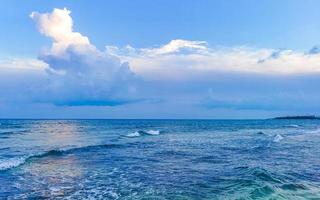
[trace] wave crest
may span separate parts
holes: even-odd
[[[46,157],[51,156],[59,156],[77,151],[83,151],[88,150],[94,148],[119,148],[125,145],[115,144],[103,144],[101,145],[95,145],[79,147],[72,148],[66,149],[55,149],[40,153],[36,154],[32,154],[28,156],[24,156],[11,158],[3,160],[0,160],[0,171],[3,171],[18,167],[34,159]]]
[[[161,131],[159,130],[148,130],[146,131],[142,130],[138,130],[140,131],[136,131],[132,133],[127,134],[126,137],[138,137],[146,135],[160,135]]]
[[[28,157],[19,157],[17,158],[12,158],[5,160],[1,160],[0,163],[0,171],[6,170],[12,168],[17,167],[21,165],[26,162],[27,158]]]
[[[285,127],[292,128],[298,128],[302,125],[294,124],[288,124],[290,125],[285,125]]]
[[[280,134],[278,134],[276,135],[275,136],[273,140],[275,142],[279,142],[285,138]]]
[[[137,137],[141,136],[139,132],[137,130],[136,132],[130,133],[125,136],[129,137]]]

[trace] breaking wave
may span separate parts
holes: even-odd
[[[19,128],[21,129],[11,128],[3,128],[5,129],[0,129],[0,135],[5,135],[18,134],[22,134],[28,131],[28,129],[23,129]]]
[[[158,130],[148,130],[150,131],[146,131],[145,133],[151,135],[159,135],[160,133],[160,131]]]
[[[320,132],[320,128],[318,128],[314,130],[309,130],[304,133],[313,134],[319,134]]]
[[[276,135],[275,136],[273,140],[275,142],[279,142],[285,138],[280,134],[278,134]]]
[[[130,133],[125,136],[129,137],[137,137],[141,136],[139,132],[137,130],[136,132]]]
[[[301,125],[293,124],[288,124],[290,125],[285,125],[285,127],[292,128],[297,128],[301,127]]]
[[[150,130],[146,131],[140,130],[141,131],[136,131],[132,133],[127,134],[126,137],[137,137],[147,135],[160,135],[161,132],[158,130]]]
[[[0,160],[0,171],[5,170],[7,170],[11,168],[17,167],[21,165],[26,162],[27,158],[28,157],[22,156],[24,157],[12,158],[5,160]]]
[[[105,144],[101,145],[97,145],[78,147],[66,149],[55,149],[51,150],[41,153],[36,154],[32,154],[28,156],[24,156],[11,158],[2,160],[0,160],[0,171],[8,170],[14,168],[18,167],[28,162],[30,162],[34,159],[46,157],[51,156],[60,156],[66,154],[73,153],[77,151],[84,151],[97,148],[119,148],[124,147],[124,145],[116,144]]]

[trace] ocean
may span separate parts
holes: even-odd
[[[0,120],[0,199],[158,199],[256,199],[320,199],[320,120]]]

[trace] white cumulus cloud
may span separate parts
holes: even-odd
[[[135,76],[130,69],[128,63],[124,63],[116,57],[110,54],[101,51],[91,44],[88,38],[73,30],[73,21],[70,15],[71,12],[67,9],[59,9],[55,8],[51,13],[44,13],[32,12],[30,16],[35,22],[40,33],[52,39],[53,43],[50,48],[40,53],[39,59],[49,65],[47,70],[49,77],[49,81],[45,91],[48,93],[48,101],[52,101],[56,104],[67,105],[116,105],[132,101],[135,91],[134,82]],[[44,101],[47,99],[44,96]]]
[[[135,48],[131,46],[127,46],[123,48],[113,47],[107,46],[107,51],[123,60],[130,62],[133,71],[149,79],[159,79],[164,78],[177,79],[193,77],[199,75],[207,75],[219,72],[244,73],[271,75],[294,75],[301,74],[320,73],[320,54],[314,53],[308,53],[290,50],[282,50],[261,48],[263,49],[244,47],[210,47],[205,41],[191,41],[178,39],[180,40],[173,40],[168,43],[157,48]]]

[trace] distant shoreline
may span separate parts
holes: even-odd
[[[308,115],[306,116],[290,116],[276,117],[272,119],[320,119],[320,117],[318,117],[314,115]]]

